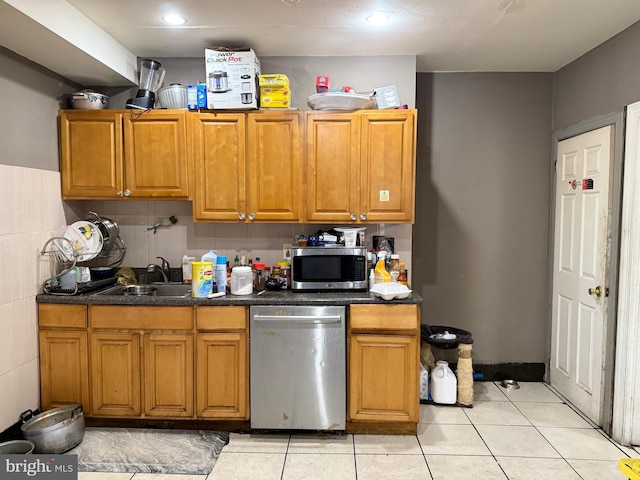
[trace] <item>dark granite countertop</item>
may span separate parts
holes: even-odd
[[[180,297],[174,296],[134,296],[112,295],[99,295],[92,293],[70,296],[39,294],[36,298],[37,303],[64,304],[124,305],[146,305],[169,306],[193,305],[332,305],[367,304],[422,304],[423,300],[421,296],[413,292],[405,299],[384,300],[366,291],[362,292],[355,291],[323,292],[266,291],[260,295],[256,294],[236,296],[228,294],[222,297],[212,298],[196,298],[189,296]]]

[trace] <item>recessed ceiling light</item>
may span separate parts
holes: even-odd
[[[385,24],[389,22],[389,17],[381,12],[377,12],[373,14],[366,17],[366,21],[371,24],[377,26],[385,25]]]
[[[170,25],[178,26],[176,25],[182,25],[186,22],[185,18],[179,15],[175,14],[169,14],[162,17],[163,21],[167,24]]]

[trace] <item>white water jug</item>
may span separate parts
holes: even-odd
[[[440,360],[436,362],[436,366],[431,373],[431,391],[432,399],[435,403],[446,404],[455,404],[457,400],[457,381],[456,377],[446,361]]]

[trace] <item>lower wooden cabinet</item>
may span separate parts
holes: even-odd
[[[196,415],[203,418],[218,419],[249,419],[248,356],[248,311],[247,307],[224,306],[222,307],[197,307],[196,312],[197,337],[196,344]]]
[[[191,417],[193,413],[193,338],[191,334],[149,334],[144,336],[144,396],[145,400],[144,413],[149,416]]]
[[[91,399],[91,414],[97,416],[140,416],[141,410],[140,334],[136,333],[91,333],[91,372],[92,378]]]
[[[193,416],[193,310],[191,306],[178,307],[132,306],[99,306],[89,307],[91,375],[91,416],[180,418]]]
[[[38,307],[39,325],[40,389],[41,405],[42,410],[72,404],[81,404],[86,412],[89,408],[89,387],[87,334],[86,330],[87,320],[87,305],[47,305],[43,304]]]
[[[245,421],[249,419],[249,308],[245,306],[144,306],[39,304],[39,319],[41,395],[43,409],[74,403],[82,404],[86,415],[105,418],[204,419]],[[419,372],[420,310],[418,305],[378,304],[354,304],[349,307],[348,346],[347,431],[367,434],[367,425],[376,425],[375,432],[405,433],[417,424],[419,412]]]
[[[353,421],[418,423],[419,415],[419,337],[420,323],[418,305],[352,305],[350,309],[349,328],[349,344],[348,419]]]

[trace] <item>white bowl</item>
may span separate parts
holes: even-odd
[[[172,109],[188,109],[188,91],[187,87],[179,84],[173,84],[158,90],[158,100],[163,108]]]
[[[377,109],[375,97],[360,94],[337,92],[329,92],[325,93],[320,93],[309,96],[307,102],[308,106],[314,110],[346,110]]]

